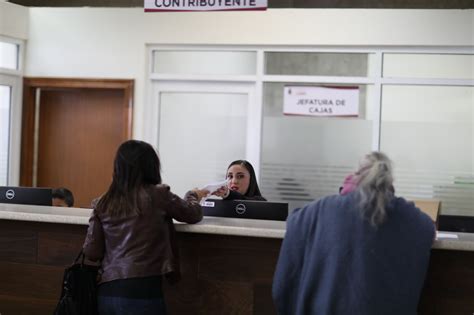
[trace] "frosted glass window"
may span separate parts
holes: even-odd
[[[245,158],[247,122],[248,94],[208,93],[173,93],[160,93],[159,152],[162,163],[162,172],[164,182],[170,185],[173,192],[183,196],[187,190],[225,179],[228,164],[234,160]]]
[[[398,195],[416,199],[430,198],[442,200],[442,214],[474,216],[474,131],[473,127],[474,117],[474,87],[422,86],[384,86],[382,104],[381,145],[381,150],[385,152],[393,159],[395,166],[395,187]]]
[[[264,83],[264,111],[261,172],[261,184],[262,194],[269,200],[276,201],[289,202],[290,209],[300,207],[313,200],[328,195],[337,193],[346,175],[355,170],[360,158],[371,151],[373,111],[373,104],[369,101],[373,92],[373,87],[369,85],[360,85],[360,98],[359,102],[360,116],[356,118],[335,118],[288,116],[283,116],[283,89],[285,84],[291,85],[295,83]]]
[[[200,75],[209,74],[232,75],[251,75],[256,74],[256,52],[234,51],[153,51],[153,73],[166,74]]]
[[[11,86],[0,85],[0,186],[3,185],[3,186],[7,185],[8,179],[8,165],[9,143],[10,121],[10,114],[11,92]]]
[[[18,69],[18,55],[19,47],[17,44],[13,44],[4,42],[0,42],[0,68],[14,69],[14,70]]]
[[[420,78],[435,78],[458,79],[474,79],[474,55],[448,55],[426,54],[384,54],[383,77]]]
[[[362,53],[316,53],[294,52],[269,52],[265,54],[265,74],[272,75],[304,75],[327,76],[362,76],[360,77],[370,76],[374,70],[373,65],[374,55]]]

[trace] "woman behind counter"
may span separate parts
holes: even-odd
[[[113,179],[108,191],[102,196],[94,208],[83,248],[86,258],[93,261],[101,261],[101,276],[98,289],[98,304],[99,314],[167,314],[162,291],[162,278],[176,279],[179,274],[179,264],[176,245],[174,241],[174,228],[172,219],[189,223],[198,223],[202,218],[202,211],[198,201],[209,191],[194,190],[187,193],[183,200],[171,192],[169,186],[161,185],[160,162],[155,150],[146,142],[130,140],[120,146],[115,157]]]
[[[250,162],[243,160],[235,160],[228,167],[226,175],[227,181],[227,185],[212,193],[215,195],[221,197],[225,200],[233,200],[237,199],[266,201],[266,199],[262,196],[258,186],[254,169]]]

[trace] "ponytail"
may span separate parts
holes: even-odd
[[[364,217],[368,218],[372,226],[379,226],[386,220],[386,205],[392,200],[394,196],[392,168],[390,159],[384,154],[380,152],[373,152],[365,156],[356,175],[359,177],[358,190],[360,207]]]

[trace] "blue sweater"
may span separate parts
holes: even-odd
[[[337,315],[341,314],[360,315],[407,315],[416,314],[419,299],[429,262],[430,253],[435,231],[434,225],[430,218],[411,203],[401,198],[395,198],[387,208],[387,217],[385,223],[376,228],[362,217],[358,208],[355,192],[344,196],[330,196],[309,204],[303,208],[295,210],[288,219],[286,235],[282,245],[273,283],[273,298],[279,314],[298,315]]]

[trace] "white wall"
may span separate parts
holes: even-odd
[[[29,8],[10,3],[3,0],[0,0],[0,35],[6,36],[19,39],[28,39],[28,30]]]
[[[455,46],[473,46],[473,10],[354,10],[280,9],[257,12],[144,13],[140,8],[109,9],[103,8],[30,8],[26,66],[26,76],[117,78],[135,79],[134,138],[147,140],[145,128],[148,113],[145,94],[146,78],[146,44],[212,44],[297,45],[336,45]]]

